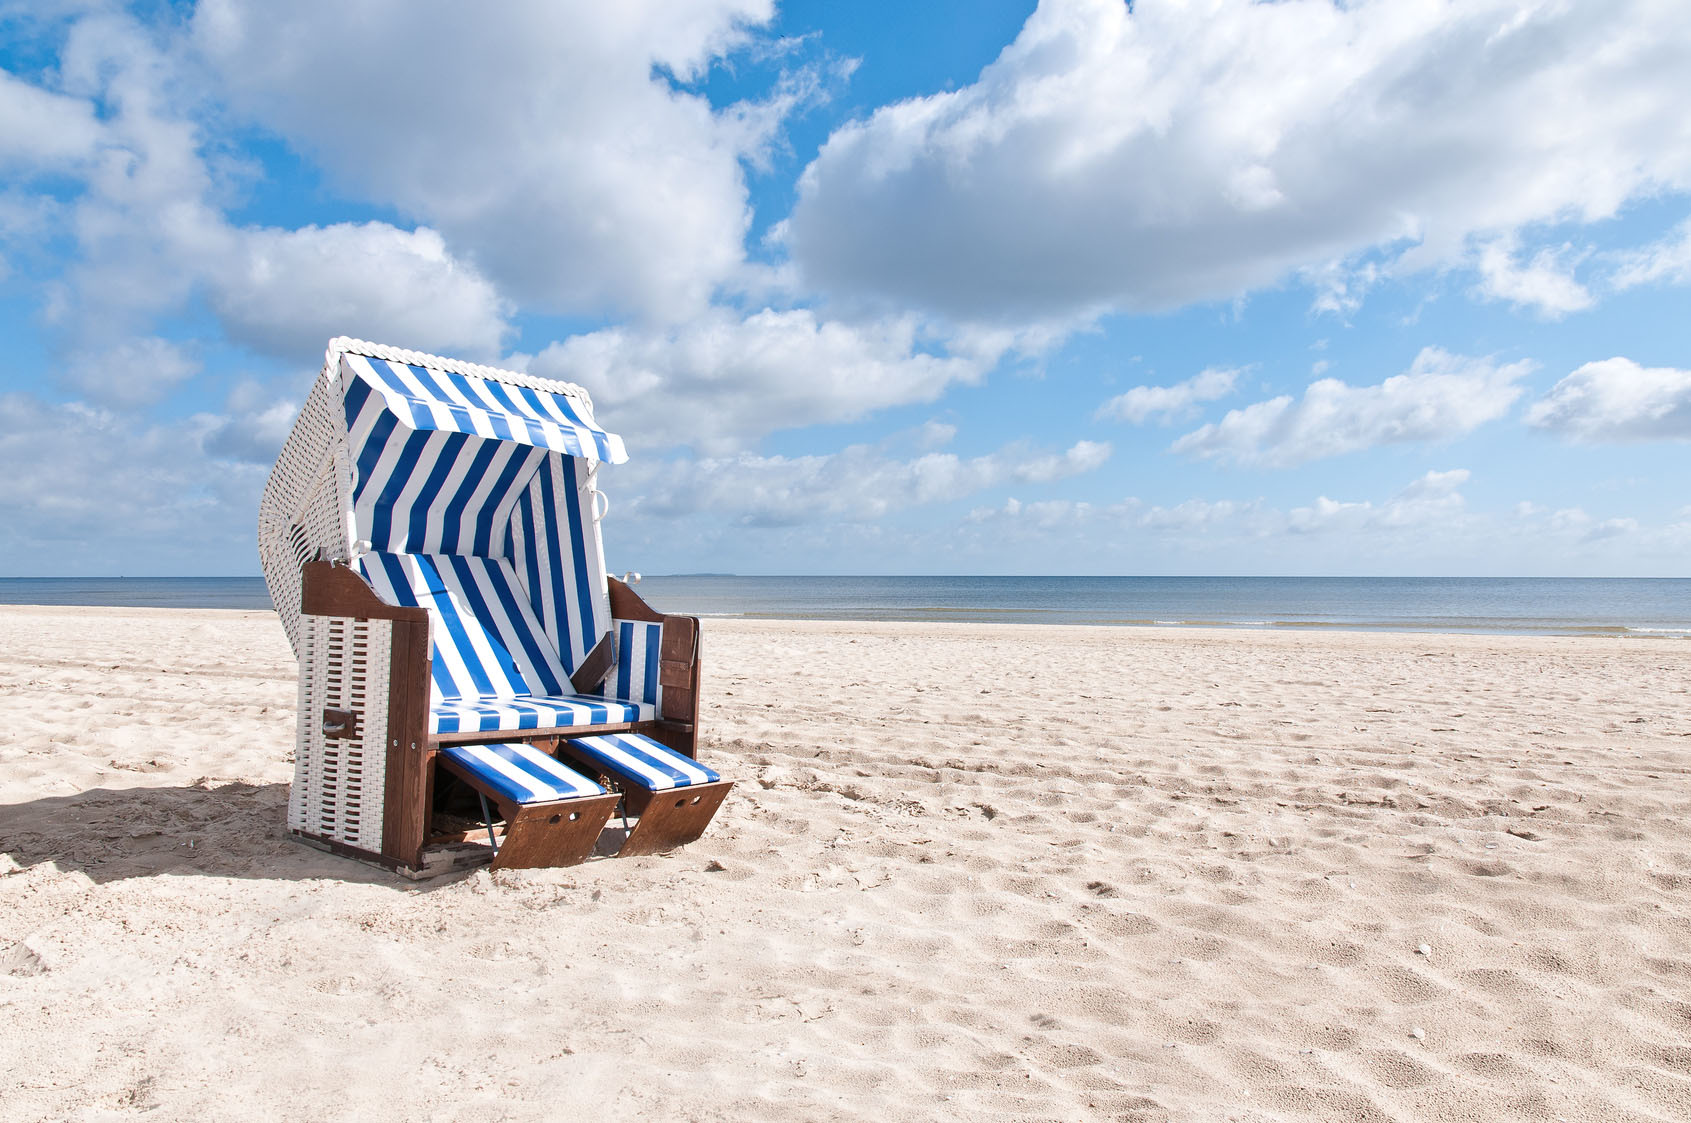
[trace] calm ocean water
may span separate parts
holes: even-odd
[[[184,608],[271,609],[272,605],[262,577],[215,577],[119,578],[0,578],[0,604]]]
[[[1353,629],[1448,632],[1691,636],[1691,579],[1144,577],[801,577],[653,576],[640,583],[639,592],[659,610],[699,615],[787,619],[888,620]],[[0,603],[263,609],[271,604],[259,578],[0,579]]]

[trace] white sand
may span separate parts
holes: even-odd
[[[1691,645],[1681,641],[707,621],[704,759],[741,783],[705,839],[673,855],[415,884],[289,842],[282,831],[296,684],[281,629],[268,614],[7,608],[0,619],[0,1119],[329,1119],[597,1119],[1684,1120],[1691,1114]]]

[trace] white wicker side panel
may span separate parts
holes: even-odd
[[[289,800],[289,827],[302,833],[376,853],[382,849],[390,659],[392,625],[389,621],[303,615],[295,778]],[[359,716],[357,737],[326,738],[320,721],[325,707],[355,711]]]
[[[301,653],[300,568],[323,550],[328,560],[343,560],[347,555],[347,530],[342,510],[344,504],[342,472],[336,457],[345,425],[334,412],[337,384],[324,373],[315,383],[271,473],[261,498],[258,533],[260,561],[267,587],[297,657]]]

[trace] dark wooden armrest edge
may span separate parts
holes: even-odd
[[[324,561],[311,561],[302,566],[302,613],[313,615],[418,622],[427,622],[428,612],[421,607],[395,606],[381,600],[366,582],[350,568]]]

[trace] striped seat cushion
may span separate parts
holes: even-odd
[[[655,719],[656,706],[589,695],[564,695],[441,699],[431,704],[430,727],[433,733],[488,732],[560,728],[576,728],[594,725],[632,723]]]
[[[525,744],[484,744],[446,747],[440,751],[450,760],[485,784],[488,789],[502,798],[521,804],[549,802],[604,794],[604,790],[595,783],[542,752]]]
[[[660,701],[659,659],[661,647],[662,624],[653,622],[612,619],[616,662],[601,688],[605,695],[658,705]]]
[[[615,733],[571,739],[568,743],[576,752],[611,772],[649,790],[660,791],[718,782],[721,777],[712,770],[648,737],[637,734]]]

